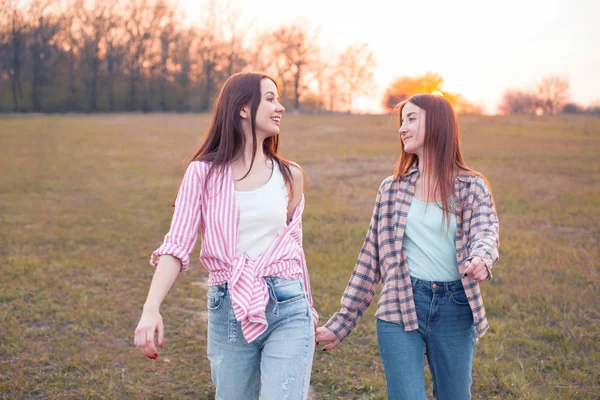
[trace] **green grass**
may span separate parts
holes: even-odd
[[[207,115],[104,115],[96,116],[0,116],[0,171],[0,399],[38,398],[211,399],[213,395],[209,364],[205,356],[206,326],[198,314],[206,308],[204,291],[194,284],[207,276],[198,259],[199,245],[194,252],[190,271],[179,278],[161,309],[166,326],[165,346],[156,362],[147,360],[133,347],[132,339],[153,271],[147,264],[151,251],[159,245],[169,226],[172,202],[188,157],[207,126]],[[600,207],[600,118],[560,117],[462,117],[463,151],[470,166],[485,173],[493,186],[501,224],[501,260],[495,268],[495,280],[482,286],[491,329],[476,347],[473,393],[475,399],[596,399],[600,392],[599,273]],[[307,204],[304,218],[305,246],[316,304],[323,323],[339,306],[339,300],[364,239],[379,182],[391,173],[398,151],[396,119],[386,116],[288,116],[283,120],[282,155],[301,163],[310,177],[305,189]],[[322,399],[385,399],[385,380],[378,354],[373,303],[366,317],[337,350],[316,353],[311,382]]]

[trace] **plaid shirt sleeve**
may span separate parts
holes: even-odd
[[[341,300],[341,308],[339,312],[335,313],[325,325],[325,327],[334,333],[341,342],[353,329],[364,314],[372,301],[381,278],[379,260],[378,230],[379,214],[381,204],[382,188],[380,187],[374,208],[369,228],[353,272],[350,278]]]
[[[468,259],[475,257],[479,257],[484,260],[489,272],[489,279],[491,279],[491,269],[498,260],[499,256],[498,250],[499,246],[499,224],[492,195],[484,179],[480,178],[475,184],[477,185],[476,196],[470,223],[469,241],[468,245],[469,253]]]

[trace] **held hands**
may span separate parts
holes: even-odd
[[[480,282],[487,279],[489,274],[484,261],[479,257],[474,257],[470,260],[465,262],[465,268],[463,276],[470,276],[474,281]]]
[[[315,341],[317,345],[320,343],[328,343],[322,350],[325,351],[330,350],[336,347],[340,342],[340,341],[334,333],[328,329],[324,327],[319,327],[316,331]]]
[[[164,336],[164,328],[162,318],[158,310],[150,310],[148,311],[144,310],[137,327],[135,331],[134,344],[145,356],[151,359],[156,359],[158,356],[158,352],[154,340],[154,335],[156,331],[158,335],[158,346],[162,347]]]

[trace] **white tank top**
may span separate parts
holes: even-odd
[[[288,209],[288,192],[281,172],[278,163],[273,160],[273,171],[269,181],[262,186],[252,191],[235,191],[237,205],[240,212],[240,217],[238,241],[235,255],[239,256],[245,252],[253,259],[257,258],[277,237],[281,231],[285,229]]]

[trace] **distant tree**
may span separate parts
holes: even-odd
[[[278,75],[284,85],[284,91],[285,95],[291,97],[293,104],[293,108],[297,111],[300,107],[300,98],[305,76],[305,69],[311,64],[313,60],[311,56],[314,52],[317,33],[311,34],[305,26],[298,24],[294,24],[286,26],[281,26],[269,35],[272,53],[272,57],[278,57],[280,69]],[[291,86],[291,96],[289,94]]]
[[[454,104],[454,108],[457,114],[481,115],[484,113],[482,106],[478,104],[471,102],[466,99],[461,95],[456,95],[454,99],[455,103]]]
[[[88,101],[88,109],[92,112],[98,111],[98,104],[100,72],[107,46],[106,40],[108,35],[108,30],[111,29],[110,10],[116,6],[115,2],[110,3],[106,1],[95,0],[93,4],[87,3],[83,0],[75,0],[74,4],[74,8],[76,15],[76,25],[82,42],[81,55],[81,67],[80,71],[83,79],[86,85]]]
[[[342,82],[335,70],[328,70],[325,76],[325,93],[327,93],[327,102],[329,111],[334,111],[338,110],[339,106],[345,104],[345,99],[340,94],[342,90]]]
[[[127,34],[127,53],[125,64],[129,77],[129,86],[127,108],[131,112],[137,107],[137,90],[146,91],[145,76],[148,69],[155,66],[151,59],[151,47],[156,41],[159,31],[156,27],[160,25],[160,21],[168,10],[162,0],[150,5],[147,0],[131,0],[126,3],[126,9],[125,30]],[[147,112],[149,108],[149,97],[147,92],[142,97],[142,109]]]
[[[231,7],[230,1],[210,0],[203,11],[201,23],[197,31],[197,38],[194,52],[197,56],[200,76],[200,83],[202,87],[202,97],[200,109],[204,111],[209,110],[216,95],[216,91],[228,76],[236,72],[240,72],[245,64],[243,43],[244,37],[243,27],[240,23],[241,14]]]
[[[27,14],[29,22],[28,46],[31,63],[31,97],[32,111],[37,112],[42,111],[42,87],[48,85],[53,77],[53,70],[50,66],[57,61],[58,51],[56,44],[56,37],[61,27],[60,16],[53,7],[59,4],[54,0],[33,0],[29,5]]]
[[[245,35],[250,29],[250,24],[241,24],[241,11],[233,9],[228,1],[222,2],[226,7],[223,13],[225,16],[222,26],[222,31],[224,46],[224,65],[223,70],[225,79],[238,71],[239,73],[248,63],[246,51],[244,43],[245,41]]]
[[[535,94],[516,90],[506,90],[498,108],[501,113],[506,115],[519,114],[533,114],[536,112],[537,104],[537,99]]]
[[[108,101],[108,110],[112,112],[117,110],[115,91],[116,81],[119,76],[123,76],[123,68],[126,58],[128,49],[125,40],[125,25],[123,13],[116,5],[117,0],[110,0],[115,2],[115,6],[107,8],[107,19],[108,25],[105,34],[104,40],[105,44],[106,86]]]
[[[296,110],[300,108],[301,99],[310,85],[308,77],[313,76],[312,72],[316,69],[318,48],[317,43],[318,30],[312,30],[307,23],[296,22],[290,25],[282,25],[274,30],[262,31],[254,41],[262,44],[250,50],[249,64],[253,69],[263,71],[274,77],[278,82],[282,101],[285,106]]]
[[[180,28],[177,22],[180,18],[177,14],[175,8],[168,8],[163,19],[160,28],[159,40],[160,44],[160,52],[157,69],[159,73],[157,79],[159,82],[159,96],[160,110],[167,111],[170,107],[169,97],[168,93],[169,84],[171,80],[172,70],[174,65],[173,60],[178,37],[180,33]]]
[[[78,94],[79,63],[81,56],[81,48],[83,47],[79,33],[79,26],[77,20],[76,9],[73,2],[66,2],[63,7],[62,14],[62,28],[59,34],[59,39],[62,44],[62,57],[65,59],[67,71],[67,100],[64,106],[67,110],[74,111],[79,111],[83,102],[78,99]]]
[[[553,114],[560,111],[562,107],[567,101],[569,97],[569,90],[570,84],[568,78],[557,75],[547,75],[537,87],[537,104],[545,114]]]
[[[174,78],[174,82],[176,94],[176,103],[175,107],[177,111],[190,111],[191,107],[190,100],[190,93],[192,89],[192,72],[195,66],[194,62],[191,56],[192,49],[196,40],[195,30],[192,27],[187,29],[182,29],[176,39],[175,48],[173,55]]]
[[[353,100],[354,95],[364,93],[372,83],[373,77],[373,71],[376,65],[374,53],[368,48],[368,44],[364,43],[354,43],[347,47],[339,56],[337,70],[341,91],[345,95],[347,110],[350,114],[352,112]]]
[[[586,114],[597,115],[595,116],[600,116],[600,104],[594,104],[596,105],[591,105],[586,108]]]
[[[202,77],[203,91],[203,99],[201,105],[201,110],[205,111],[209,110],[218,85],[219,75],[219,69],[224,59],[222,38],[220,34],[221,28],[221,15],[218,9],[217,1],[211,0],[207,6],[203,14],[202,23],[198,33],[198,39],[196,51],[200,61]]]
[[[6,22],[7,34],[6,33],[7,41],[4,47],[4,69],[8,74],[11,84],[12,106],[13,112],[20,112],[20,101],[23,97],[22,80],[22,70],[21,68],[23,56],[25,52],[25,40],[24,36],[27,28],[25,23],[22,10],[19,9],[17,0],[14,1],[2,2],[2,14],[0,14],[1,19]]]
[[[414,77],[406,76],[398,78],[387,88],[385,94],[384,94],[383,105],[388,111],[392,111],[396,106],[397,104],[413,95],[420,93],[429,93],[438,92],[442,93],[445,97],[450,99],[451,95],[443,91],[442,88],[444,80],[440,74],[432,72],[427,72],[426,74]]]
[[[332,55],[325,56],[326,51],[318,46],[313,49],[311,68],[307,71],[307,80],[310,82],[307,89],[308,93],[303,94],[303,103],[302,108],[306,108],[312,111],[316,111],[328,109],[332,111],[332,107],[328,104],[337,97],[336,88],[328,84],[330,76],[335,74],[334,70],[331,66],[332,63],[328,61]]]
[[[584,107],[578,104],[574,103],[568,103],[563,106],[561,113],[572,114],[582,114],[586,111]]]

